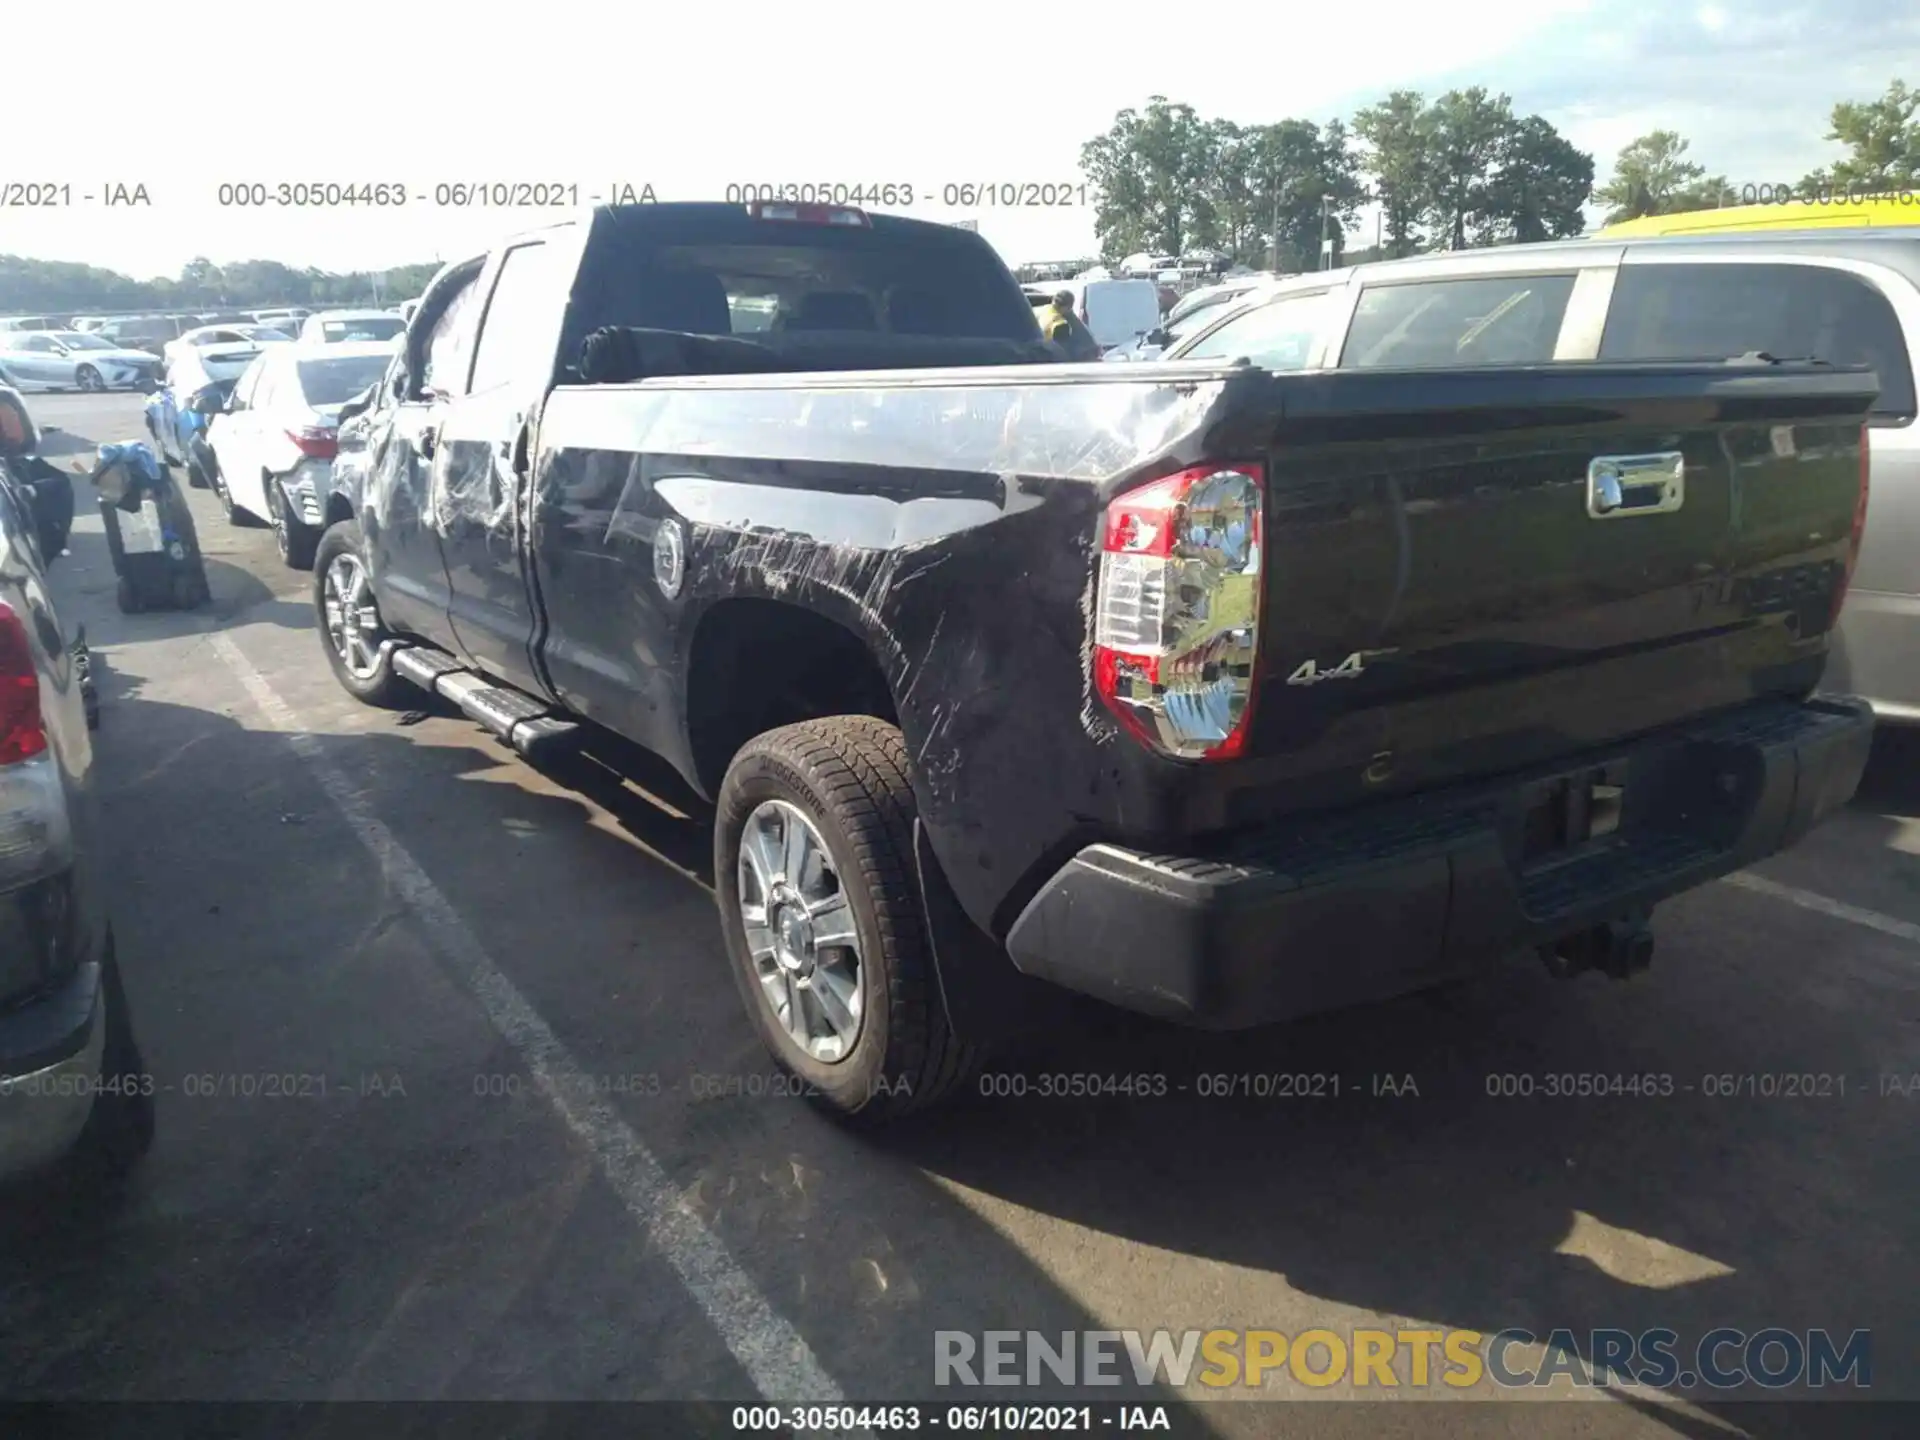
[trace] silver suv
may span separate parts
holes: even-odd
[[[1753,353],[1873,366],[1883,388],[1870,420],[1870,500],[1865,532],[1824,684],[1865,697],[1883,722],[1920,724],[1920,445],[1914,379],[1920,338],[1920,231],[1826,229],[1799,232],[1577,241],[1425,256],[1294,277],[1254,292],[1166,352],[1166,359],[1244,357],[1267,369],[1418,368],[1539,363],[1727,358]]]

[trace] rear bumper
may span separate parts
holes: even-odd
[[[70,980],[51,993],[0,1016],[0,1179],[9,1179],[53,1161],[71,1147],[90,1116],[100,1073],[105,1040],[104,997],[101,965],[91,962],[79,966]]]
[[[1764,702],[1503,781],[1398,800],[1258,833],[1204,855],[1171,858],[1100,844],[1081,851],[1042,887],[1011,929],[1007,947],[1020,971],[1137,1011],[1213,1028],[1238,1028],[1381,999],[1466,975],[1521,946],[1549,944],[1752,863],[1789,845],[1853,796],[1868,758],[1873,714],[1862,701],[1824,696],[1804,703]],[[1558,781],[1581,775],[1623,787],[1619,827],[1613,835],[1535,862],[1523,861],[1525,816]]]

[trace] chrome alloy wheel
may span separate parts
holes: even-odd
[[[369,680],[378,670],[379,648],[375,638],[380,626],[365,567],[359,556],[344,552],[333,557],[325,575],[324,616],[329,641],[347,671],[358,680]]]
[[[747,817],[738,846],[739,905],[747,944],[763,996],[780,1026],[814,1060],[833,1064],[848,1057],[859,1038],[863,1022],[860,943],[848,896],[837,877],[825,842],[803,812],[784,800],[767,800]]]

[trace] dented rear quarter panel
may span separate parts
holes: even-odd
[[[1211,428],[1255,375],[1214,366],[1166,367],[1151,377],[1096,365],[810,377],[737,377],[556,389],[539,421],[531,526],[533,575],[547,623],[542,651],[552,688],[569,707],[662,754],[698,784],[686,712],[689,663],[704,617],[726,600],[753,597],[803,607],[856,635],[886,674],[909,755],[921,818],[958,898],[979,925],[1004,930],[1009,891],[1044,862],[1111,828],[1110,817],[1140,790],[1124,773],[1154,762],[1122,743],[1089,688],[1088,646],[1099,515],[1114,488],[1203,457]],[[670,599],[655,578],[654,537],[668,519],[684,527],[687,559],[682,589]]]
[[[529,531],[546,679],[564,704],[660,753],[699,785],[687,708],[689,669],[705,616],[737,597],[776,601],[824,616],[860,640],[886,677],[909,756],[921,820],[955,894],[976,925],[1003,936],[1037,884],[1086,843],[1179,846],[1288,813],[1349,806],[1598,745],[1767,694],[1805,693],[1825,660],[1824,624],[1803,633],[1745,603],[1747,583],[1836,563],[1854,501],[1859,419],[1875,387],[1858,376],[1749,375],[1716,366],[1594,367],[1584,375],[1506,370],[1464,375],[1276,376],[1246,367],[1174,363],[663,380],[554,390],[538,422]],[[1632,604],[1679,605],[1708,578],[1727,581],[1725,623],[1632,646],[1571,682],[1563,667],[1463,677],[1423,693],[1411,665],[1393,666],[1323,704],[1287,690],[1276,660],[1331,606],[1352,634],[1390,624],[1398,607],[1345,581],[1306,584],[1320,557],[1289,552],[1290,587],[1267,598],[1253,754],[1228,766],[1166,760],[1122,735],[1091,690],[1090,650],[1100,515],[1113,493],[1191,464],[1262,460],[1291,496],[1340,457],[1372,478],[1344,485],[1345,529],[1412,561],[1414,524],[1382,474],[1425,475],[1449,455],[1469,457],[1457,502],[1496,529],[1517,506],[1545,503],[1583,518],[1586,454],[1761,438],[1773,417],[1821,423],[1825,458],[1793,479],[1799,461],[1705,461],[1708,476],[1756,501],[1732,546],[1715,537],[1662,570],[1660,530],[1631,531],[1615,576]],[[1608,653],[1606,606],[1564,601],[1555,664]],[[1421,656],[1482,655],[1491,622],[1461,619],[1422,639]],[[669,597],[655,578],[654,537],[668,520],[685,529],[685,582]],[[1515,592],[1549,558],[1524,547],[1491,581],[1499,597]],[[1391,785],[1369,790],[1368,759],[1388,745],[1410,755]],[[1421,602],[1462,603],[1457,580]]]

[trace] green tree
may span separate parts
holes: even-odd
[[[1261,249],[1267,221],[1261,219],[1265,182],[1260,164],[1261,146],[1258,134],[1227,120],[1209,122],[1210,133],[1207,142],[1208,174],[1204,182],[1213,223],[1213,233],[1200,243],[1210,244],[1242,260]]]
[[[1120,112],[1107,132],[1082,146],[1081,164],[1096,195],[1095,228],[1104,255],[1113,260],[1140,249],[1178,254],[1197,225],[1204,229],[1206,209],[1201,185],[1213,167],[1210,149],[1218,135],[1190,107],[1153,95],[1144,114],[1129,108]]]
[[[1384,101],[1360,111],[1353,120],[1353,131],[1364,143],[1363,166],[1373,180],[1373,198],[1382,205],[1384,246],[1389,257],[1413,254],[1420,246],[1419,221],[1427,209],[1430,190],[1425,101],[1418,92],[1403,90],[1391,93]]]
[[[1845,145],[1849,154],[1831,165],[1814,170],[1802,182],[1802,188],[1812,194],[1834,189],[1888,191],[1920,187],[1920,92],[1909,88],[1904,81],[1894,80],[1879,99],[1863,102],[1840,102],[1833,107],[1827,139]]]
[[[1482,86],[1444,93],[1427,112],[1423,122],[1428,150],[1429,187],[1424,218],[1440,247],[1455,250],[1467,248],[1470,232],[1485,229],[1495,218],[1494,172],[1508,146],[1516,123],[1508,96],[1491,97]]]
[[[1690,144],[1674,131],[1659,130],[1643,135],[1623,147],[1616,158],[1612,177],[1594,192],[1594,199],[1609,208],[1604,223],[1615,224],[1644,216],[1681,213],[1739,203],[1735,190],[1722,175],[1707,176],[1702,166],[1685,158]]]
[[[1493,168],[1486,184],[1477,238],[1480,243],[1533,242],[1573,237],[1585,232],[1584,208],[1593,191],[1594,157],[1571,144],[1542,116],[1532,115],[1512,123],[1500,137]]]
[[[0,313],[69,313],[155,310],[256,309],[282,305],[366,304],[375,300],[371,275],[338,275],[316,269],[296,270],[275,261],[239,261],[223,267],[202,256],[187,263],[178,278],[158,277],[144,281],[92,266],[0,254]],[[401,266],[383,272],[379,298],[386,304],[418,294],[440,266],[430,263]]]
[[[1336,121],[1323,128],[1311,121],[1294,119],[1261,128],[1253,135],[1252,179],[1260,198],[1256,221],[1265,238],[1262,247],[1270,257],[1277,246],[1280,269],[1299,271],[1320,268],[1324,202],[1330,204],[1336,258],[1365,193],[1343,123]]]
[[[1595,200],[1609,208],[1604,223],[1614,224],[1651,215],[1673,213],[1690,208],[1678,203],[1681,197],[1704,178],[1704,168],[1684,158],[1690,144],[1675,131],[1657,130],[1633,139],[1618,152],[1610,179],[1595,191]]]

